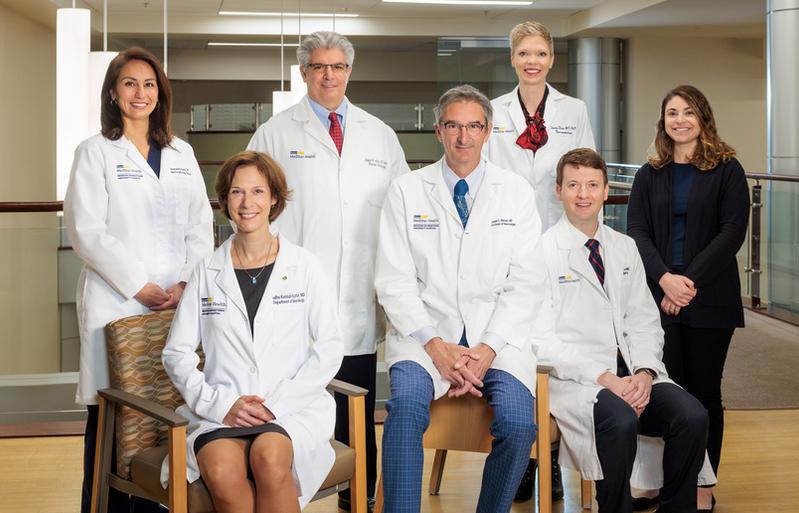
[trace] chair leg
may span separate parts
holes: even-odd
[[[355,449],[356,457],[355,472],[350,482],[351,513],[367,513],[366,480],[366,461],[365,408],[365,400],[363,396],[351,397],[348,399],[349,419],[349,433],[350,445]],[[369,420],[373,423],[373,418]]]
[[[91,513],[105,512],[108,508],[109,486],[108,474],[115,470],[111,468],[111,462],[114,431],[114,406],[100,396],[98,407],[98,423],[96,440],[92,489]]]
[[[177,426],[169,429],[168,435],[169,453],[169,466],[170,470],[169,477],[169,509],[170,513],[187,513],[188,509],[188,493],[186,475],[186,426]]]
[[[383,513],[384,501],[383,489],[382,472],[380,476],[379,476],[376,488],[375,504],[374,506],[373,513]]]
[[[592,481],[583,479],[581,482],[581,503],[584,510],[592,510]]]
[[[440,450],[436,450],[430,478],[429,489],[429,495],[439,495],[442,478],[447,455],[447,450],[438,449]]]

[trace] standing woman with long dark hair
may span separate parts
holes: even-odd
[[[169,82],[158,60],[148,50],[129,47],[109,63],[101,95],[101,133],[82,142],[76,151],[64,205],[64,221],[72,247],[85,263],[77,285],[77,308],[80,338],[80,368],[76,401],[88,408],[84,452],[84,477],[81,512],[88,513],[90,506],[98,411],[96,391],[109,386],[109,375],[103,327],[109,322],[123,317],[176,307],[193,269],[199,261],[213,251],[212,216],[203,178],[191,147],[172,135],[170,124],[172,97]],[[109,511],[128,511],[127,496],[111,492]]]
[[[714,473],[718,473],[724,423],[721,393],[721,382],[728,349],[735,328],[744,326],[741,291],[736,254],[744,241],[749,215],[749,194],[744,170],[735,157],[735,151],[718,136],[712,110],[705,96],[693,86],[681,85],[670,91],[663,99],[654,143],[655,153],[636,175],[629,200],[628,213],[628,234],[635,240],[645,266],[650,289],[661,310],[661,321],[665,333],[664,360],[670,377],[698,399],[709,412],[709,425],[707,451]],[[698,511],[711,511],[715,502],[710,487],[698,489]]]

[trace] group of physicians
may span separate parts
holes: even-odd
[[[485,463],[477,512],[499,513],[532,496],[536,363],[551,364],[551,410],[563,435],[556,454],[554,499],[562,497],[558,462],[596,482],[600,513],[625,512],[657,505],[661,513],[711,511],[722,438],[721,375],[732,332],[743,323],[735,253],[743,241],[748,217],[748,192],[743,170],[717,132],[708,100],[692,86],[678,86],[663,98],[652,157],[636,176],[629,202],[629,237],[601,224],[601,211],[608,194],[607,165],[596,152],[585,105],[546,84],[554,59],[552,38],[544,25],[525,21],[511,30],[511,60],[520,85],[492,102],[470,85],[455,86],[438,99],[435,130],[445,156],[432,165],[411,173],[395,133],[385,123],[349,102],[345,95],[354,59],[353,44],[335,32],[316,32],[304,38],[296,51],[308,94],[297,104],[271,118],[255,132],[246,150],[227,159],[218,173],[214,192],[235,233],[214,250],[211,209],[193,148],[170,133],[171,89],[160,63],[140,47],[122,51],[109,65],[102,91],[102,131],[78,146],[64,204],[65,223],[72,246],[84,262],[77,293],[81,348],[77,402],[87,405],[82,512],[89,512],[98,412],[96,390],[110,386],[103,329],[110,320],[177,307],[163,355],[164,367],[187,403],[178,410],[188,418],[187,461],[189,482],[203,478],[218,512],[297,512],[312,499],[335,461],[329,438],[349,442],[347,403],[326,393],[325,386],[334,377],[367,389],[367,492],[370,508],[375,495],[377,452],[374,424],[376,344],[385,339],[391,391],[382,441],[383,486],[387,513],[420,511],[424,435],[431,401],[444,395],[484,397],[494,412],[492,450]],[[112,490],[108,511],[159,511],[159,506]],[[338,508],[349,511],[350,495],[339,493]],[[198,369],[198,346],[205,352],[204,368]],[[633,500],[630,483],[645,493]]]

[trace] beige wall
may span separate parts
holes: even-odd
[[[696,86],[707,96],[713,108],[720,135],[738,151],[738,157],[746,170],[753,172],[766,172],[766,70],[764,41],[760,39],[688,38],[677,35],[673,37],[640,37],[628,39],[626,47],[625,78],[625,162],[643,163],[654,134],[654,126],[658,118],[660,103],[664,94],[678,84],[686,83]]]
[[[53,32],[0,5],[0,68],[3,78],[0,82],[0,96],[3,100],[3,111],[0,126],[0,201],[47,201],[55,198],[55,36]],[[0,338],[0,374],[55,372],[59,371],[59,335],[57,266],[58,222],[55,214],[0,214],[0,324],[2,331]]]

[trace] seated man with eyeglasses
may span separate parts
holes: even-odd
[[[366,389],[366,454],[367,494],[372,505],[375,490],[377,454],[374,418],[376,379],[376,343],[384,338],[385,318],[376,306],[373,274],[380,208],[391,179],[410,170],[394,130],[382,121],[349,102],[345,94],[355,55],[354,47],[347,38],[334,32],[320,31],[305,36],[296,50],[301,72],[307,87],[307,94],[299,103],[275,115],[258,129],[248,144],[248,149],[268,153],[283,169],[294,198],[274,224],[283,236],[315,254],[322,262],[324,271],[337,287],[336,294],[341,333],[345,346],[344,358],[336,378]],[[336,395],[337,408],[335,438],[344,443],[349,442],[347,397]],[[339,508],[350,511],[350,490],[343,490],[339,495]]]
[[[486,461],[477,512],[508,513],[526,465],[536,433],[533,413],[536,359],[528,343],[534,313],[543,302],[544,274],[535,268],[534,249],[539,238],[541,225],[531,186],[523,178],[481,159],[481,149],[491,133],[492,108],[488,99],[476,89],[465,84],[443,93],[436,108],[436,134],[444,148],[445,157],[432,165],[393,180],[382,210],[375,276],[378,298],[389,319],[385,356],[390,369],[390,397],[383,438],[383,482],[386,513],[417,513],[420,508],[423,461],[422,436],[429,422],[430,402],[446,393],[452,398],[472,394],[485,399],[494,412],[492,450]]]

